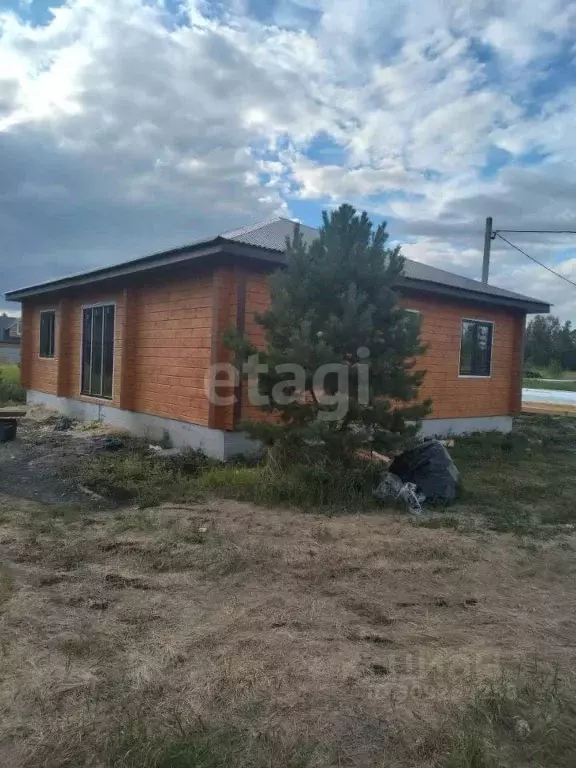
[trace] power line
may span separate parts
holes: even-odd
[[[529,259],[545,269],[551,273],[572,285],[576,288],[576,282],[574,282],[560,273],[552,269],[546,265],[542,263],[532,256],[508,240],[499,233],[502,231],[508,231],[506,230],[500,230],[493,232],[494,236],[498,236],[502,240],[510,246],[525,256]]]
[[[499,229],[492,232],[494,238],[498,233],[502,232],[511,233],[524,233],[563,234],[576,234],[576,230],[523,230],[503,229]]]

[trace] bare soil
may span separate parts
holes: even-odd
[[[58,432],[53,428],[58,420],[58,414],[42,407],[31,407],[25,418],[19,420],[16,440],[0,443],[0,492],[47,504],[74,503],[85,505],[109,506],[102,499],[98,500],[78,483],[74,472],[78,462],[98,451],[101,447],[103,438],[111,431],[100,424],[77,425],[72,429]]]
[[[459,762],[451,762],[459,719],[484,681],[497,679],[502,670],[537,668],[555,673],[569,689],[576,692],[576,539],[573,510],[576,421],[525,416],[513,441],[494,436],[455,444],[454,454],[463,474],[466,496],[447,514],[437,513],[419,521],[389,509],[334,517],[218,499],[145,509],[115,507],[95,498],[78,484],[74,468],[100,450],[106,430],[95,424],[56,433],[53,414],[32,410],[20,426],[18,441],[0,445],[0,765],[15,768],[331,768],[525,766],[527,761],[473,762],[470,749]],[[250,750],[216,761],[193,748],[185,757],[160,759],[147,740],[169,732],[181,740],[197,734],[239,733]],[[543,727],[550,740],[564,744],[561,758],[532,764],[566,768],[576,764],[576,729],[551,734],[546,713]],[[549,747],[534,728],[534,742]],[[516,739],[516,720],[509,729]]]
[[[447,724],[483,679],[493,677],[500,669],[535,660],[571,678],[576,660],[576,537],[568,536],[526,544],[514,536],[422,528],[393,513],[330,518],[230,501],[163,507],[153,510],[75,511],[0,495],[0,764],[17,768],[116,765],[109,747],[120,729],[136,717],[155,730],[174,723],[238,729],[262,744],[273,737],[277,745],[269,766],[442,766]],[[297,752],[306,756],[298,764],[289,757]]]

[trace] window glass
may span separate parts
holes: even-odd
[[[97,397],[112,398],[113,390],[114,338],[115,310],[114,305],[102,305],[83,309],[82,377],[82,393]]]
[[[54,357],[55,351],[55,310],[49,310],[40,312],[40,328],[39,351],[40,357],[49,358]]]
[[[466,319],[462,323],[460,363],[460,375],[479,376],[490,376],[491,372],[492,339],[493,335],[493,323]]]

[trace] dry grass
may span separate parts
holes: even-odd
[[[515,538],[485,532],[465,535],[444,529],[428,529],[386,514],[328,518],[228,501],[84,515],[77,507],[46,508],[4,496],[0,528],[3,568],[0,578],[0,764],[25,768],[118,766],[124,768],[253,768],[455,766],[492,766],[492,762],[471,762],[459,746],[468,726],[457,713],[466,702],[477,702],[477,688],[502,670],[537,657],[543,669],[557,667],[563,679],[574,664],[576,580],[575,541],[567,537],[520,546]]]

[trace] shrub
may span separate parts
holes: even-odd
[[[22,403],[26,402],[26,391],[19,381],[18,375],[19,373],[16,366],[11,366],[8,368],[2,369],[0,366],[0,403],[10,403],[8,402]],[[17,374],[14,377],[13,369],[16,369]]]

